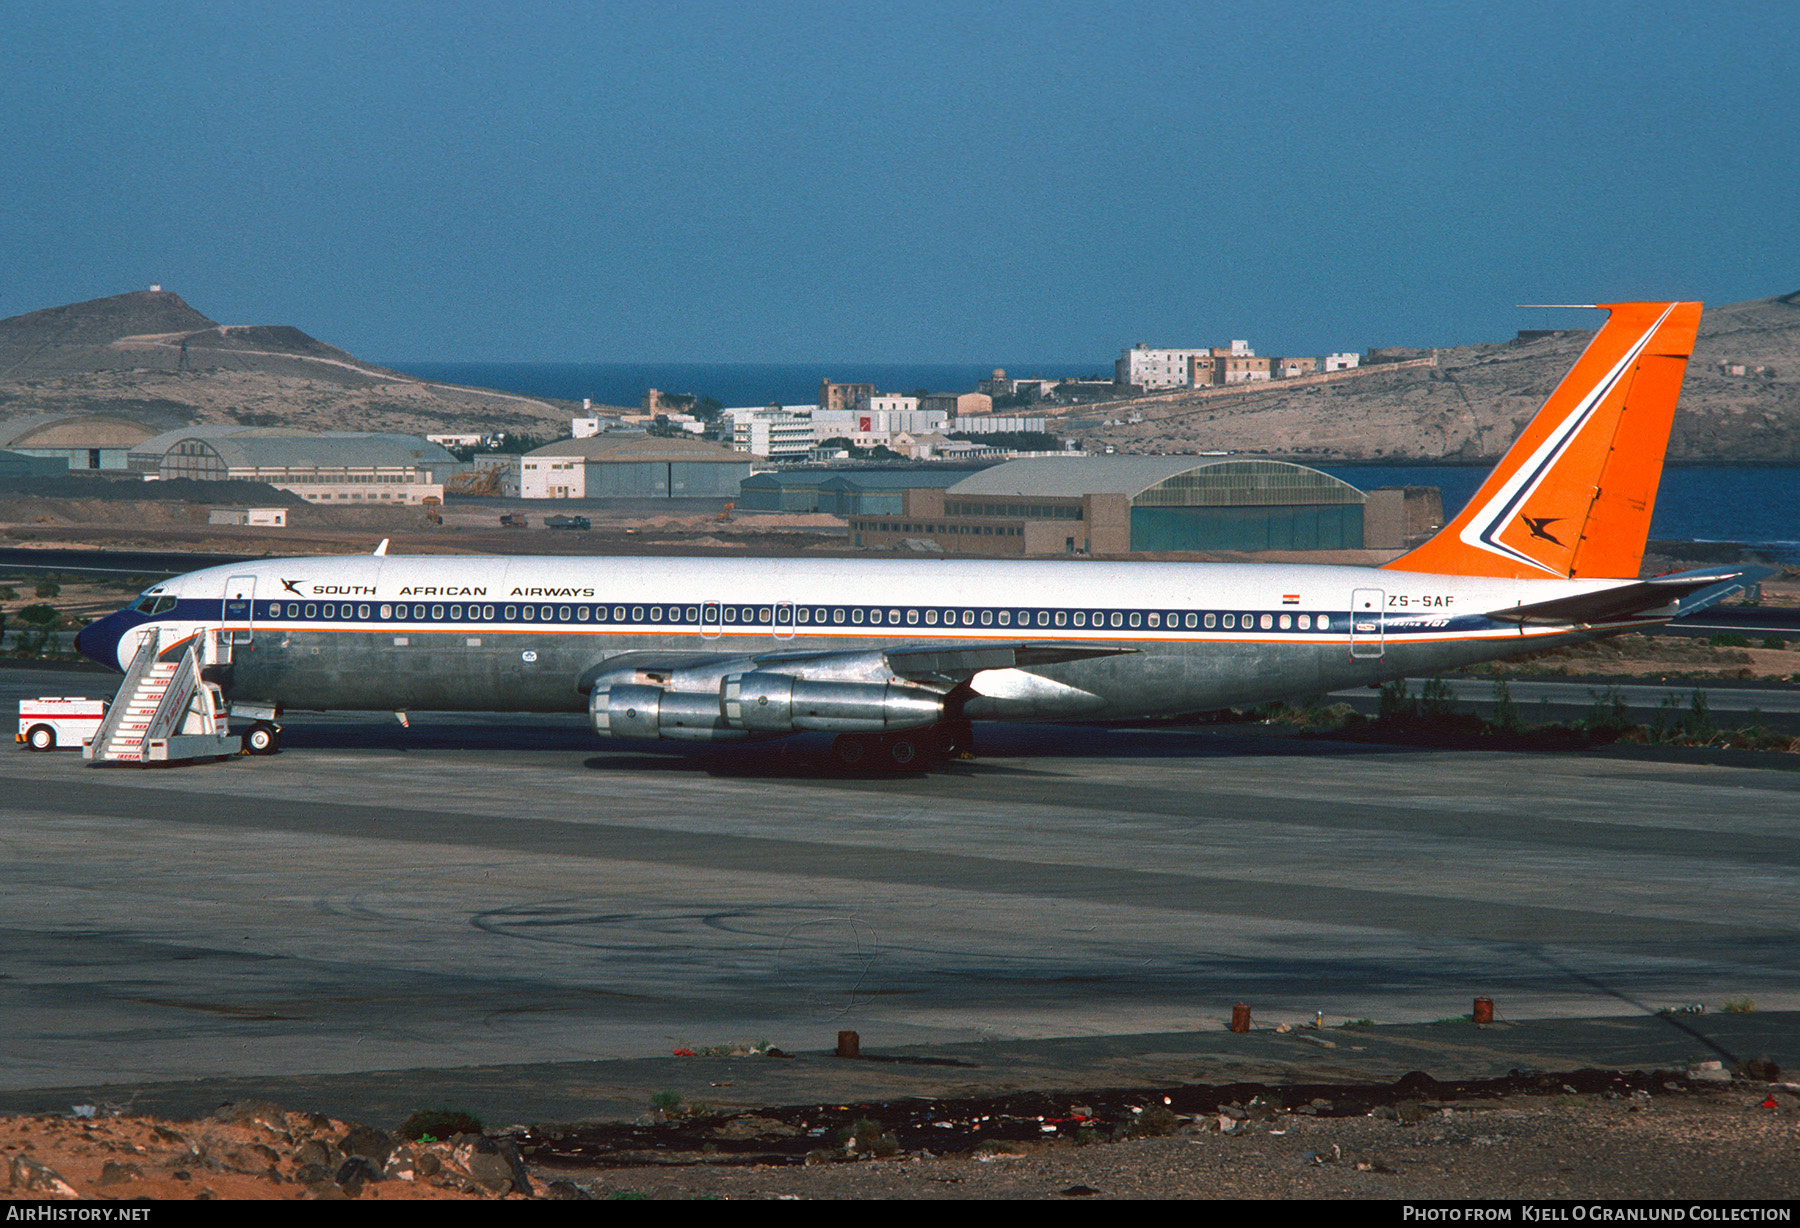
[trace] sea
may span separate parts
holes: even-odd
[[[993,364],[882,364],[500,363],[389,362],[383,365],[421,378],[578,402],[586,397],[602,405],[637,406],[647,388],[712,397],[727,406],[816,403],[820,379],[873,384],[882,391],[965,391],[993,372]],[[1773,561],[1800,563],[1800,465],[1671,465],[1665,469],[1651,526],[1651,540],[1737,543]],[[1393,485],[1431,485],[1441,489],[1446,516],[1453,516],[1472,496],[1489,469],[1483,466],[1378,465],[1320,465],[1323,470],[1362,489]],[[1110,370],[1094,364],[1024,364],[1001,364],[1013,378],[1110,378]]]

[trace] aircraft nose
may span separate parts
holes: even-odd
[[[95,662],[113,668],[117,668],[116,652],[119,635],[120,614],[115,613],[89,624],[78,631],[74,641],[77,652]]]

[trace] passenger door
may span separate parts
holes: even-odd
[[[1350,643],[1352,657],[1375,659],[1384,656],[1384,619],[1385,591],[1377,589],[1355,589],[1352,596]]]
[[[250,643],[253,636],[254,593],[256,578],[252,576],[233,576],[228,579],[221,614],[221,625],[232,643]]]

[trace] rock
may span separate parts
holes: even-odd
[[[560,1179],[550,1182],[545,1188],[544,1197],[551,1200],[577,1201],[582,1200],[594,1200],[592,1195],[574,1183],[567,1180]]]
[[[394,1148],[394,1140],[384,1132],[361,1124],[353,1126],[338,1140],[337,1147],[344,1155],[365,1158],[377,1166],[384,1164]]]
[[[365,1184],[382,1181],[382,1174],[367,1157],[353,1155],[345,1159],[333,1175],[333,1182],[351,1197],[358,1197]]]
[[[439,1157],[433,1152],[427,1151],[418,1155],[414,1162],[414,1170],[420,1178],[429,1178],[435,1176],[442,1171],[442,1163]]]
[[[1395,1116],[1402,1122],[1409,1123],[1416,1123],[1425,1120],[1429,1112],[1422,1101],[1410,1099],[1399,1101],[1394,1107]]]
[[[324,1169],[332,1163],[331,1153],[324,1143],[316,1139],[310,1139],[299,1147],[295,1154],[296,1161],[303,1167],[310,1166]]]
[[[22,1156],[13,1156],[9,1165],[9,1185],[14,1189],[72,1197],[79,1197],[78,1192],[56,1172],[45,1166]]]
[[[103,1165],[96,1184],[103,1186],[118,1184],[132,1180],[142,1172],[134,1166],[127,1166],[114,1161],[107,1161]]]

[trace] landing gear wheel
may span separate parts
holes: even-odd
[[[910,735],[896,735],[884,740],[887,763],[894,768],[909,768],[919,763],[923,758],[920,742]]]
[[[867,739],[855,734],[841,734],[833,741],[832,754],[837,763],[846,767],[859,767],[868,759],[870,747]]]
[[[242,735],[241,744],[245,754],[263,756],[276,754],[280,746],[280,728],[270,722],[256,722]]]
[[[934,725],[929,731],[929,742],[932,752],[940,758],[949,759],[959,758],[970,752],[973,744],[971,723],[964,720],[947,720]]]
[[[31,750],[39,752],[55,750],[57,745],[56,733],[50,725],[40,724],[31,727],[27,732],[26,743]]]

